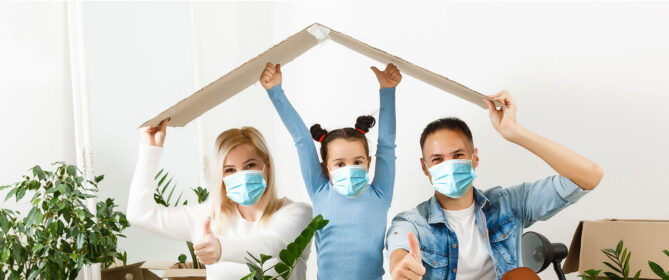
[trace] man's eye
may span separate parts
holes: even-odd
[[[434,158],[432,161],[433,163],[438,162],[444,161],[440,158]]]

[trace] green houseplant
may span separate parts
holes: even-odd
[[[258,258],[247,252],[250,258],[252,259],[246,258],[248,268],[252,272],[241,279],[242,280],[264,280],[285,279],[289,279],[298,260],[302,253],[309,244],[317,230],[321,229],[327,225],[329,221],[323,219],[322,215],[315,216],[310,223],[293,242],[287,245],[287,248],[281,250],[279,254],[279,259],[276,265],[264,269],[264,264],[274,257],[262,254]],[[263,275],[269,270],[274,269],[278,276]]]
[[[169,176],[169,173],[163,169],[160,169],[153,179],[157,181],[157,186],[154,193],[154,201],[158,204],[168,207],[172,206],[175,207],[181,205],[187,205],[189,201],[185,200],[180,204],[183,195],[183,191],[180,192],[175,202],[171,203],[176,187],[176,183],[172,185],[173,177]],[[193,243],[187,240],[186,244],[193,263],[193,268],[196,269],[204,268],[204,265],[199,262],[194,252]],[[203,203],[207,199],[209,194],[206,188],[198,186],[197,188],[191,188],[196,195],[198,203]],[[178,256],[178,262],[185,264],[187,257],[184,253]]]
[[[657,275],[663,280],[669,280],[669,271],[665,271],[661,266],[656,263],[652,261],[648,261],[650,267],[653,272]],[[669,250],[663,250],[663,253],[669,257]]]
[[[0,209],[0,258],[1,262],[0,279],[75,279],[84,265],[100,263],[105,269],[116,260],[121,260],[125,264],[127,257],[125,252],[121,253],[117,248],[118,237],[126,237],[120,233],[130,225],[124,214],[115,210],[116,206],[112,198],[97,202],[94,214],[86,206],[86,199],[95,197],[94,193],[98,191],[97,185],[105,176],[96,176],[93,181],[87,180],[76,166],[61,162],[53,163],[56,171],[45,171],[38,165],[33,167],[29,175],[24,175],[21,181],[14,184],[0,187],[0,190],[10,188],[5,200],[13,198],[18,202],[28,195],[31,208],[25,217],[18,211],[7,209]]]
[[[620,240],[615,250],[613,249],[605,249],[601,251],[613,262],[604,262],[605,265],[618,273],[608,272],[604,272],[606,279],[617,280],[622,279],[626,280],[629,279],[629,262],[631,255],[631,251],[628,252],[627,248],[623,248],[623,241]],[[648,261],[651,270],[663,280],[669,280],[669,271],[665,271],[661,266],[654,262]],[[579,275],[582,279],[591,280],[599,279],[602,269],[599,270],[591,269],[586,271],[585,271],[583,275]],[[639,270],[631,279],[637,280],[640,276],[641,271]],[[669,257],[669,250],[663,250],[663,253]]]

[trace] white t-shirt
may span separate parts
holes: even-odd
[[[277,258],[280,250],[292,242],[311,221],[312,209],[308,204],[290,201],[286,198],[282,198],[283,206],[273,214],[268,222],[264,223],[259,220],[255,222],[250,222],[242,218],[238,211],[227,221],[222,233],[216,234],[222,247],[220,260],[216,263],[206,266],[207,279],[239,279],[248,274],[249,270],[244,259],[250,251],[255,257],[262,253]],[[199,241],[203,236],[205,219],[211,214],[207,204],[194,204],[186,206],[172,207],[164,207],[155,203],[153,196],[156,185],[154,177],[158,169],[158,162],[163,148],[141,144],[135,171],[130,188],[127,212],[127,218],[134,225],[167,238],[195,242]],[[306,264],[310,251],[309,245],[299,259],[290,278],[292,280],[301,280],[306,278]],[[277,262],[275,258],[265,263],[265,267],[269,267]],[[184,252],[185,246],[181,246],[175,249]],[[267,274],[275,275],[271,269]],[[212,221],[212,230],[216,231]]]
[[[484,239],[477,226],[475,216],[475,206],[473,202],[470,207],[462,210],[453,211],[442,209],[447,220],[450,226],[456,234],[458,241],[458,258],[456,280],[494,280],[496,277],[493,261],[487,250],[487,246]]]

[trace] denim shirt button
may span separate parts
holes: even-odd
[[[435,267],[437,265],[437,261],[434,261],[433,265],[434,263]]]
[[[507,234],[505,233],[503,233],[503,238],[507,238]]]
[[[457,246],[454,242],[452,245],[452,248],[456,248]]]
[[[454,268],[452,270],[453,273],[456,273],[457,270]]]

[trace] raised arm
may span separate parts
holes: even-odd
[[[384,197],[388,202],[392,201],[396,168],[395,164],[396,158],[395,152],[396,126],[395,91],[396,86],[400,83],[402,76],[396,66],[392,64],[388,64],[385,70],[381,71],[374,67],[372,68],[380,84],[380,101],[379,130],[376,157],[376,165],[374,179],[371,185],[377,189]]]
[[[267,91],[270,98],[282,121],[293,138],[298,154],[300,162],[301,172],[309,194],[311,198],[320,187],[326,184],[329,179],[323,172],[317,152],[310,133],[303,121],[285,95],[281,87],[282,75],[279,64],[275,65],[268,63],[260,78],[261,84]]]
[[[139,148],[139,154],[129,193],[127,213],[127,218],[132,224],[164,237],[178,240],[193,241],[193,234],[196,230],[195,226],[202,220],[204,213],[204,205],[200,205],[173,207],[165,207],[156,203],[152,197],[156,186],[154,178],[158,168],[158,163],[163,147],[166,131],[167,120],[164,120],[159,127],[143,128],[142,133],[143,142]]]
[[[603,169],[595,163],[557,143],[535,134],[521,126],[516,121],[516,114],[517,108],[515,103],[507,91],[503,91],[495,95],[490,97],[506,105],[498,111],[490,100],[484,99],[488,105],[491,121],[494,127],[505,139],[521,146],[543,159],[547,163],[556,171],[561,175],[572,181],[584,190],[590,190],[595,188],[599,183],[603,176]]]

